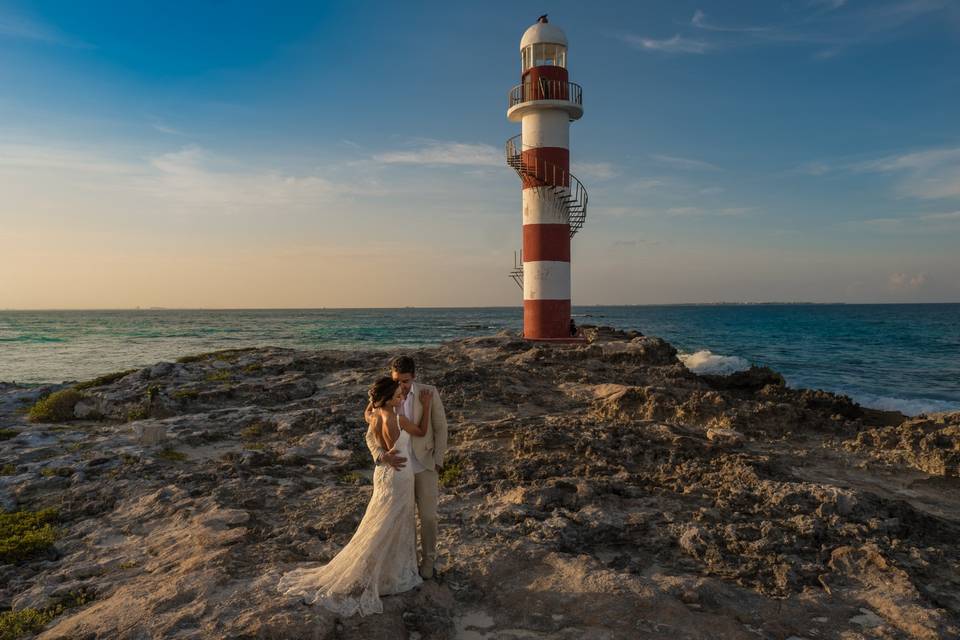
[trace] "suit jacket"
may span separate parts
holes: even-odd
[[[425,436],[420,437],[411,435],[411,445],[418,461],[428,470],[433,470],[442,466],[447,447],[447,439],[448,429],[444,409],[438,391],[434,386],[419,383],[414,380],[409,393],[413,394],[413,422],[419,423],[423,413],[423,407],[419,397],[420,390],[427,389],[433,391],[430,406],[430,415]],[[373,427],[376,421],[368,424],[365,440],[375,462],[384,451]]]

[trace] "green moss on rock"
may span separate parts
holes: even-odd
[[[86,381],[74,385],[74,388],[78,390],[84,390],[109,384],[139,370],[137,369],[129,369],[108,374]]]
[[[439,477],[439,483],[446,488],[457,484],[464,470],[462,464],[458,461],[451,461],[444,465],[443,469]]]
[[[48,611],[31,608],[0,613],[0,640],[15,640],[24,636],[38,634],[54,617]]]
[[[352,485],[362,485],[370,483],[364,475],[356,471],[351,471],[340,476],[338,480],[341,484]]]
[[[82,393],[71,387],[55,392],[41,399],[30,408],[28,415],[30,422],[60,422],[74,419],[74,406],[84,397]]]
[[[131,407],[127,413],[127,421],[134,421],[144,419],[150,417],[150,408],[144,404],[139,404]]]
[[[69,467],[47,467],[42,469],[40,473],[44,477],[54,477],[52,476],[68,477],[73,474],[73,469]]]
[[[57,533],[53,525],[57,518],[57,510],[49,508],[34,512],[28,511],[19,511],[4,513],[0,513],[0,562],[7,563],[29,558],[50,548],[57,537]]]
[[[172,448],[165,447],[157,453],[157,457],[167,460],[174,461],[184,461],[187,459],[187,455]]]
[[[241,355],[257,349],[248,347],[246,348],[228,349],[202,353],[193,355],[189,355],[178,358],[175,362],[182,363],[190,363],[199,362],[212,359],[227,362],[231,361]]]
[[[38,633],[54,619],[69,609],[81,606],[93,600],[93,595],[86,591],[82,590],[75,592],[71,592],[55,604],[43,609],[28,608],[15,611],[0,612],[0,640],[16,640],[26,635],[33,635]]]

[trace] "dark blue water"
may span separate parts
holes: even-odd
[[[924,411],[960,409],[960,304],[932,305],[780,305],[576,307],[573,312],[579,323],[603,324],[664,337],[684,353],[687,365],[698,371],[727,371],[753,363],[767,365],[783,373],[791,386],[821,388],[848,394],[870,406],[899,409],[912,414]],[[255,310],[0,311],[0,381],[47,382],[80,379],[214,349],[269,345],[302,348],[382,349],[436,344],[452,338],[490,334],[504,328],[519,330],[523,321],[521,308],[474,309]]]

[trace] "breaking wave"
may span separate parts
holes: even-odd
[[[683,353],[678,354],[678,357],[689,370],[699,374],[727,374],[749,369],[751,364],[744,358],[737,356],[727,356],[715,354],[708,350],[700,350],[691,354]]]
[[[848,395],[863,407],[888,411],[897,411],[911,417],[919,415],[943,412],[960,411],[960,403],[928,398],[902,398],[854,393]]]

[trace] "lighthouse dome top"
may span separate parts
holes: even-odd
[[[522,37],[519,49],[523,49],[529,45],[542,43],[557,44],[565,46],[568,44],[565,34],[561,29],[550,23],[545,18],[531,26],[525,32]]]

